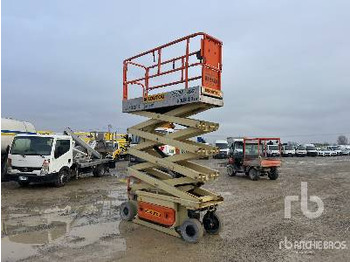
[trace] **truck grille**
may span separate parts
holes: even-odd
[[[12,169],[16,169],[22,172],[31,172],[35,170],[41,170],[41,167],[22,167],[12,166]]]

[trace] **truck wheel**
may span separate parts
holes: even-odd
[[[132,202],[128,201],[122,203],[120,209],[120,213],[122,220],[130,221],[133,220],[137,213],[137,209],[135,205]]]
[[[96,177],[101,177],[106,173],[106,169],[105,165],[101,164],[99,165],[97,165],[95,169],[93,171],[93,175]]]
[[[230,176],[235,176],[236,174],[236,173],[232,165],[227,165],[227,174]]]
[[[259,179],[260,175],[260,172],[254,168],[251,168],[249,171],[249,177],[250,179],[255,181]]]
[[[1,164],[1,181],[7,181],[7,170],[8,166],[7,161],[7,154],[4,158],[2,155]]]
[[[186,242],[193,243],[197,243],[203,235],[204,231],[203,226],[200,222],[200,221],[196,219],[191,218],[186,220],[185,220],[181,226],[180,227],[180,233],[182,237]]]
[[[208,212],[204,215],[203,220],[203,226],[207,233],[212,234],[219,234],[222,228],[222,222],[220,217],[214,212]]]
[[[277,169],[278,168],[271,168],[270,173],[269,171],[268,176],[271,180],[275,180],[277,179],[279,175]]]
[[[69,175],[67,170],[64,169],[60,171],[57,176],[56,180],[54,184],[57,187],[62,187],[67,183],[68,179],[68,177]]]
[[[28,187],[30,182],[28,181],[18,181],[19,186],[22,187]]]

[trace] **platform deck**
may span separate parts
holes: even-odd
[[[203,103],[211,105],[215,107],[223,107],[223,102],[222,95],[221,91],[200,86],[191,87],[191,88],[176,90],[168,92],[149,95],[146,97],[141,97],[125,100],[123,102],[123,113],[130,113],[140,111],[148,111],[159,112],[179,106],[192,103]]]

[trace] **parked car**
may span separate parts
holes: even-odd
[[[331,151],[325,148],[321,148],[318,152],[318,156],[331,156]]]
[[[315,146],[313,145],[315,144],[306,144],[305,147],[307,152],[307,156],[317,156],[318,154],[318,153]]]
[[[290,157],[295,156],[295,152],[296,154],[294,147],[291,145],[283,145],[282,150],[282,155],[284,156],[288,156]]]
[[[295,151],[295,155],[298,156],[306,156],[307,154],[306,147],[302,145],[299,145]]]
[[[342,152],[339,147],[340,146],[329,146],[326,148],[332,152],[332,156],[334,156],[341,155],[342,153]]]
[[[341,149],[342,155],[350,155],[350,150],[346,148],[343,148]]]

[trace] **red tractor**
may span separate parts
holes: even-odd
[[[239,138],[237,139],[231,139],[229,147],[230,148],[229,155],[229,159],[227,167],[227,172],[229,176],[234,176],[238,173],[245,173],[252,180],[258,180],[262,176],[266,175],[272,180],[276,180],[278,177],[278,172],[277,168],[281,166],[281,160],[275,157],[271,157],[269,151],[272,146],[277,147],[279,152],[281,147],[280,138]]]

